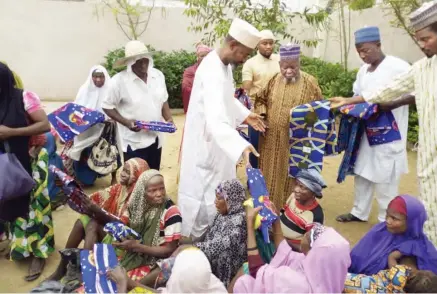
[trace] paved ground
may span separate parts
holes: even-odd
[[[376,203],[374,203],[374,207],[370,221],[367,223],[362,223],[340,224],[335,222],[335,218],[338,214],[346,212],[351,208],[353,192],[353,179],[349,178],[341,185],[337,184],[336,180],[338,167],[341,161],[341,156],[327,158],[324,163],[323,175],[329,186],[325,191],[321,204],[325,212],[326,224],[335,228],[354,245],[368,230],[373,225],[377,222],[376,215]],[[0,258],[0,269],[2,269],[0,276],[0,292],[27,292],[42,280],[53,272],[56,267],[59,260],[59,253],[54,253],[48,260],[46,268],[43,275],[40,280],[32,283],[25,282],[22,278],[26,275],[27,267],[27,262],[16,263]],[[162,172],[165,178],[168,195],[176,200],[177,187],[176,183],[178,155],[182,132],[184,116],[176,116],[175,120],[179,129],[175,134],[167,135],[164,145],[163,154]],[[66,241],[71,228],[77,218],[77,214],[68,208],[53,213],[54,218],[56,249],[62,249]],[[403,177],[400,186],[400,193],[417,194],[416,171],[416,153],[410,153],[409,158],[410,174]],[[96,183],[96,186],[86,192],[91,192],[104,187],[109,184],[109,179],[102,179]],[[46,111],[50,112],[64,103],[51,102],[46,104]],[[240,179],[244,177],[244,171],[239,170]]]

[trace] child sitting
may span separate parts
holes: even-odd
[[[324,216],[323,211],[316,198],[322,198],[322,189],[326,187],[325,183],[320,173],[312,168],[307,170],[301,170],[296,176],[296,184],[292,193],[286,203],[280,214],[281,226],[284,236],[295,251],[300,251],[300,243],[305,233],[311,229],[314,223],[318,223],[323,224],[324,220]]]

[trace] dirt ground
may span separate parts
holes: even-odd
[[[365,223],[360,223],[340,224],[335,221],[335,217],[341,213],[348,212],[351,208],[353,200],[353,180],[350,176],[343,184],[337,184],[336,181],[338,168],[341,161],[341,156],[326,158],[324,164],[323,175],[329,187],[324,191],[324,198],[320,201],[325,213],[325,220],[326,224],[335,228],[354,245],[368,230],[372,226],[377,223],[376,210],[376,201],[373,205],[373,211],[369,222]],[[38,281],[30,283],[26,282],[23,278],[27,272],[27,262],[12,262],[0,257],[0,292],[27,292],[37,285],[54,271],[60,258],[56,251],[48,260],[43,274]],[[179,148],[181,140],[184,116],[175,116],[175,122],[179,129],[175,134],[170,134],[166,135],[163,150],[162,172],[165,178],[168,195],[176,201],[177,193],[177,188],[176,181],[178,169],[178,160]],[[77,218],[78,214],[67,207],[61,210],[53,212],[55,230],[56,250],[62,249],[68,237],[69,232]],[[416,153],[409,153],[409,160],[410,173],[402,178],[399,192],[417,195],[416,171]],[[109,184],[109,177],[98,181],[94,187],[87,190],[88,193],[105,187]],[[239,169],[239,177],[244,179],[244,170]]]

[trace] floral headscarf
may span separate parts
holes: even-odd
[[[228,214],[233,214],[239,212],[244,211],[243,203],[246,198],[245,190],[243,186],[240,181],[236,179],[227,180],[219,184],[219,185],[216,189],[216,194],[225,200],[228,206]]]
[[[148,163],[144,160],[140,158],[133,158],[125,162],[125,165],[127,165],[129,169],[129,174],[128,185],[131,193],[137,181],[143,172],[150,169]]]

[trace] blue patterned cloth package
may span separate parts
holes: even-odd
[[[145,122],[143,121],[136,121],[136,126],[142,129],[150,131],[160,132],[173,133],[177,130],[176,126],[172,123],[156,121]]]
[[[335,115],[330,109],[330,101],[325,100],[321,100],[298,106],[292,109],[290,113],[290,127],[289,131],[290,145],[289,170],[289,177],[295,177],[300,169],[315,169],[319,172],[322,171],[324,155],[325,156],[338,154],[337,137],[335,126]]]
[[[119,242],[121,242],[127,240],[141,240],[141,236],[135,231],[121,222],[112,222],[108,223],[104,226],[103,230],[114,238]]]

